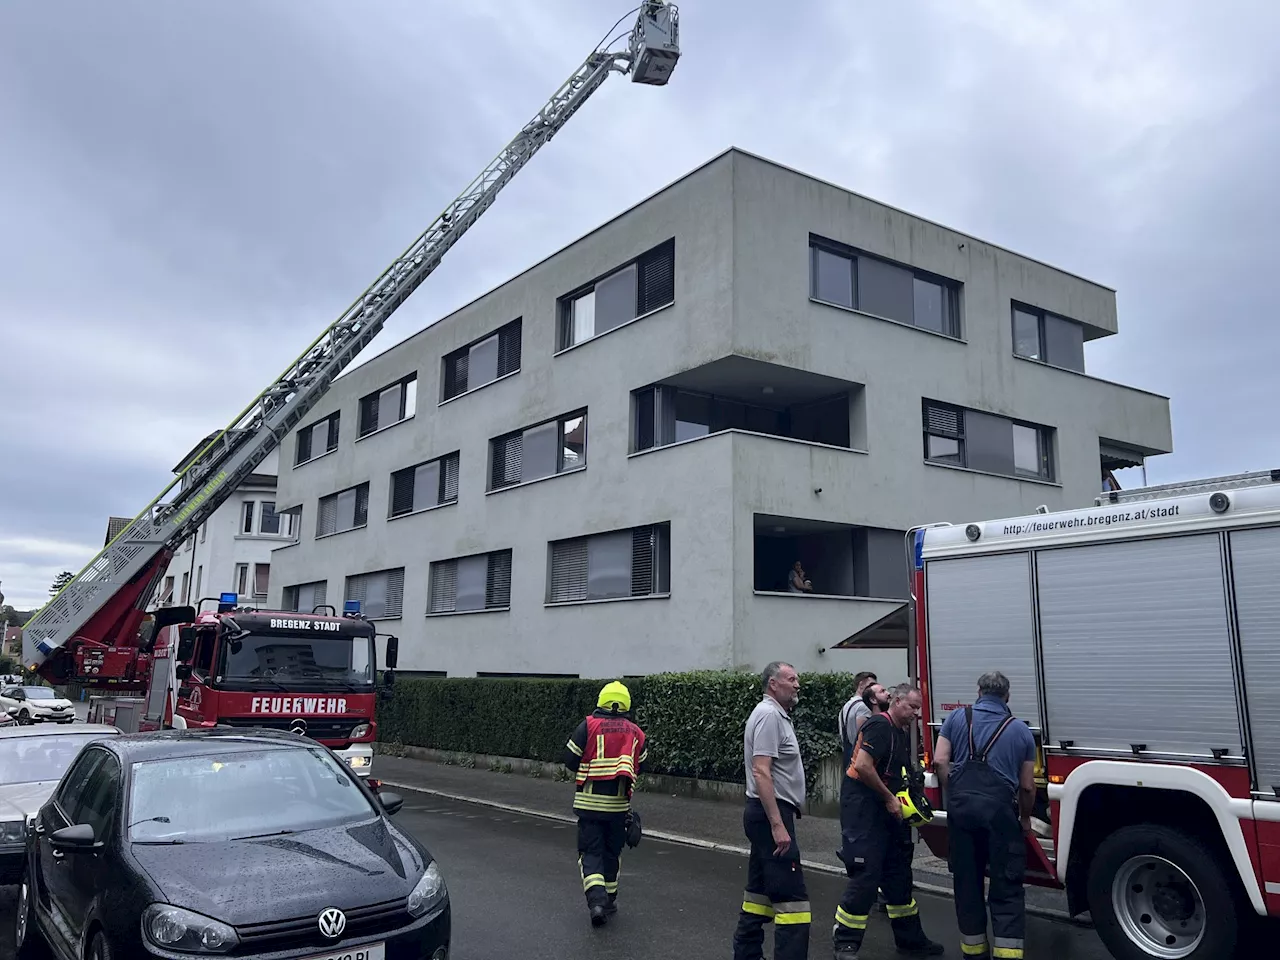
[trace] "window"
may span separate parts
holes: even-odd
[[[317,581],[308,583],[286,586],[283,591],[282,600],[282,605],[285,610],[297,612],[311,613],[318,607],[326,604],[327,581]]]
[[[510,607],[512,551],[510,549],[433,562],[430,567],[429,601],[428,614],[454,613],[484,610],[504,610]]]
[[[414,415],[416,404],[416,372],[398,382],[359,399],[359,416],[358,437],[364,437],[378,430],[390,426]]]
[[[196,585],[195,592],[195,598],[198,602],[202,596],[202,585],[203,567],[201,564],[197,569]]]
[[[562,351],[675,302],[674,258],[675,241],[671,239],[645,253],[638,258],[589,285],[560,299],[559,306],[558,348]]]
[[[256,563],[254,566],[254,589],[253,593],[255,598],[265,598],[268,593],[270,567],[270,563]]]
[[[279,536],[281,531],[280,515],[276,513],[274,501],[263,501],[261,503],[259,532],[263,535]]]
[[[670,547],[669,524],[662,523],[555,542],[550,545],[551,554],[548,599],[552,603],[661,595],[670,593]]]
[[[491,450],[490,491],[586,467],[586,409],[571,414],[493,439],[490,444]]]
[[[447,400],[519,371],[521,363],[522,320],[518,318],[488,336],[452,352],[443,358],[442,400]]]
[[[959,284],[954,281],[862,253],[833,242],[810,237],[810,297],[815,300],[857,310],[954,337],[960,336],[959,309]]]
[[[367,522],[369,483],[367,482],[337,493],[321,498],[318,507],[316,536],[319,537],[364,526]]]
[[[182,580],[181,603],[184,604],[188,603],[189,597],[189,572],[184,572],[182,575]]]
[[[254,533],[253,525],[254,511],[254,501],[244,501],[242,508],[242,514],[243,518],[242,525],[242,533],[250,535]]]
[[[336,412],[323,419],[298,430],[295,462],[296,466],[337,449],[340,429],[340,413]]]
[[[64,776],[54,797],[55,802],[69,823],[74,823],[96,773],[108,756],[104,750],[90,748],[81,750]]]
[[[1039,309],[1015,303],[1012,306],[1014,352],[1017,356],[1084,373],[1083,336],[1083,326],[1076,322]]]
[[[159,602],[162,604],[172,604],[175,585],[175,576],[166,576],[164,579],[161,596]]]
[[[1052,428],[1016,421],[1003,417],[925,400],[924,405],[924,439],[926,460],[1010,476],[1054,480],[1052,458]]]
[[[346,577],[345,600],[357,600],[361,602],[361,612],[367,619],[398,618],[402,614],[404,579],[404,567]]]
[[[737,399],[690,391],[667,385],[656,385],[633,391],[632,453],[733,429],[741,430],[836,446],[850,447],[853,429],[851,410],[853,398],[861,388],[812,401],[776,407],[744,402]]]
[[[93,828],[95,839],[102,840],[107,835],[115,813],[122,780],[120,766],[115,758],[103,752],[103,760],[93,770],[86,783],[74,813],[68,811],[68,818],[72,823],[89,825]]]
[[[242,598],[247,595],[248,589],[248,572],[249,568],[248,564],[236,564],[235,573],[235,589],[238,596]]]
[[[458,498],[458,485],[460,453],[455,452],[430,461],[391,473],[388,518],[401,516],[432,507],[456,502]]]
[[[206,542],[207,530],[207,522],[201,524],[200,529],[200,542]]]

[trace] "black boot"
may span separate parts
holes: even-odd
[[[914,957],[938,956],[944,953],[946,948],[941,944],[932,941],[924,934],[918,913],[910,916],[891,920],[897,952],[903,955]]]
[[[598,903],[590,905],[590,914],[591,924],[596,927],[604,925],[607,921],[608,915],[605,904]]]
[[[617,912],[617,906],[616,902],[617,898],[617,894],[610,894],[607,904],[605,904],[605,911],[607,916],[611,916]]]
[[[932,941],[922,935],[922,939],[904,944],[898,944],[896,948],[898,953],[908,956],[917,957],[940,956],[946,951],[942,944]]]

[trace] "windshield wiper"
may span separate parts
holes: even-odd
[[[131,829],[136,826],[144,823],[155,822],[163,823],[167,824],[171,822],[170,818],[166,816],[156,816],[142,819],[128,825],[128,828]]]
[[[274,685],[278,689],[285,692],[290,692],[290,688],[274,678],[258,676],[252,676],[243,678],[231,677],[226,678],[234,682],[242,680],[253,683],[265,683]]]
[[[230,838],[233,840],[244,840],[264,838],[292,834],[298,831],[291,829],[284,829],[280,830],[256,835],[249,835]]]
[[[188,842],[182,839],[176,838],[175,839],[153,840],[133,840],[132,842],[136,844],[147,845],[181,845]]]

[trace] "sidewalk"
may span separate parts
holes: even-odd
[[[517,773],[506,774],[378,753],[372,775],[391,788],[421,790],[455,799],[475,801],[556,819],[573,820],[571,784]],[[742,809],[739,804],[645,792],[636,794],[634,805],[643,817],[645,833],[656,838],[718,848],[747,855],[742,828]],[[797,835],[805,868],[842,875],[846,872],[836,853],[841,843],[838,819],[806,815],[797,822]],[[951,878],[945,862],[932,856],[922,842],[917,847],[913,863],[917,888],[951,894]],[[1027,905],[1043,915],[1065,917],[1065,895],[1060,891],[1027,886]]]

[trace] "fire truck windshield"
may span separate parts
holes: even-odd
[[[222,640],[217,680],[219,686],[254,686],[265,684],[277,687],[325,689],[329,688],[372,689],[374,682],[374,641],[372,637],[309,634],[297,636],[278,633],[260,635],[251,633],[232,640]]]

